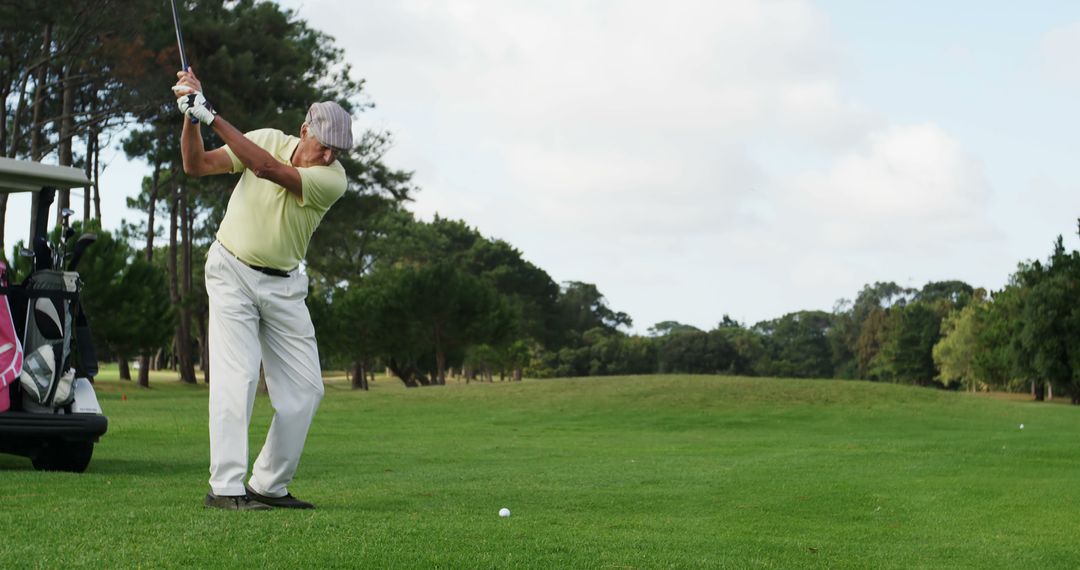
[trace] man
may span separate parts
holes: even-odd
[[[352,149],[351,116],[335,102],[315,103],[310,108],[298,138],[269,128],[243,134],[214,111],[203,95],[201,83],[190,70],[177,73],[179,81],[173,88],[185,118],[181,139],[184,170],[190,177],[242,172],[206,261],[205,278],[209,301],[209,332],[211,381],[209,399],[210,465],[210,492],[205,498],[205,506],[237,510],[259,510],[271,508],[313,508],[312,504],[293,497],[287,489],[297,468],[309,427],[324,392],[314,330],[305,301],[308,285],[307,276],[298,271],[311,237],[325,213],[346,190],[346,176],[337,156]],[[248,430],[262,362],[268,391],[275,412],[267,438],[246,485],[248,461]],[[206,152],[199,125],[210,127],[228,146]]]

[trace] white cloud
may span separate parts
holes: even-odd
[[[815,232],[823,244],[845,249],[885,251],[923,251],[946,246],[956,240],[984,239],[994,233],[986,218],[986,206],[991,192],[980,163],[965,153],[957,141],[934,124],[890,128],[872,135],[864,147],[839,156],[827,171],[805,173],[791,181],[791,193],[783,199],[812,221]]]
[[[1045,76],[1056,82],[1074,87],[1080,85],[1080,65],[1076,56],[1080,51],[1080,20],[1054,29],[1046,33],[1041,40],[1039,46],[1039,53],[1041,57],[1041,69]]]

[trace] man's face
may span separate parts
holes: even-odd
[[[332,149],[321,144],[310,132],[307,124],[305,122],[301,127],[300,136],[301,140],[296,149],[294,156],[294,165],[303,166],[307,166],[318,165],[325,166],[333,163],[336,158]]]

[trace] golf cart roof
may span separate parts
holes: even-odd
[[[48,165],[37,162],[0,157],[0,193],[7,193],[37,191],[44,187],[59,188],[87,187],[91,184],[83,171],[73,167]]]

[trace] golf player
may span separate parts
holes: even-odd
[[[314,329],[305,301],[309,279],[298,270],[314,232],[327,210],[346,192],[346,174],[336,157],[352,149],[351,116],[334,101],[312,104],[297,137],[269,128],[242,134],[214,110],[203,95],[201,83],[190,70],[180,72],[173,90],[184,118],[181,142],[184,171],[190,176],[241,173],[205,264],[206,289],[209,297],[209,348],[212,377],[209,388],[210,492],[205,499],[205,506],[237,510],[256,510],[274,508],[313,508],[312,504],[293,497],[287,490],[298,466],[309,427],[324,392]],[[266,440],[245,485],[248,468],[248,431],[262,362],[274,415]],[[206,152],[199,125],[208,125],[227,146]]]

